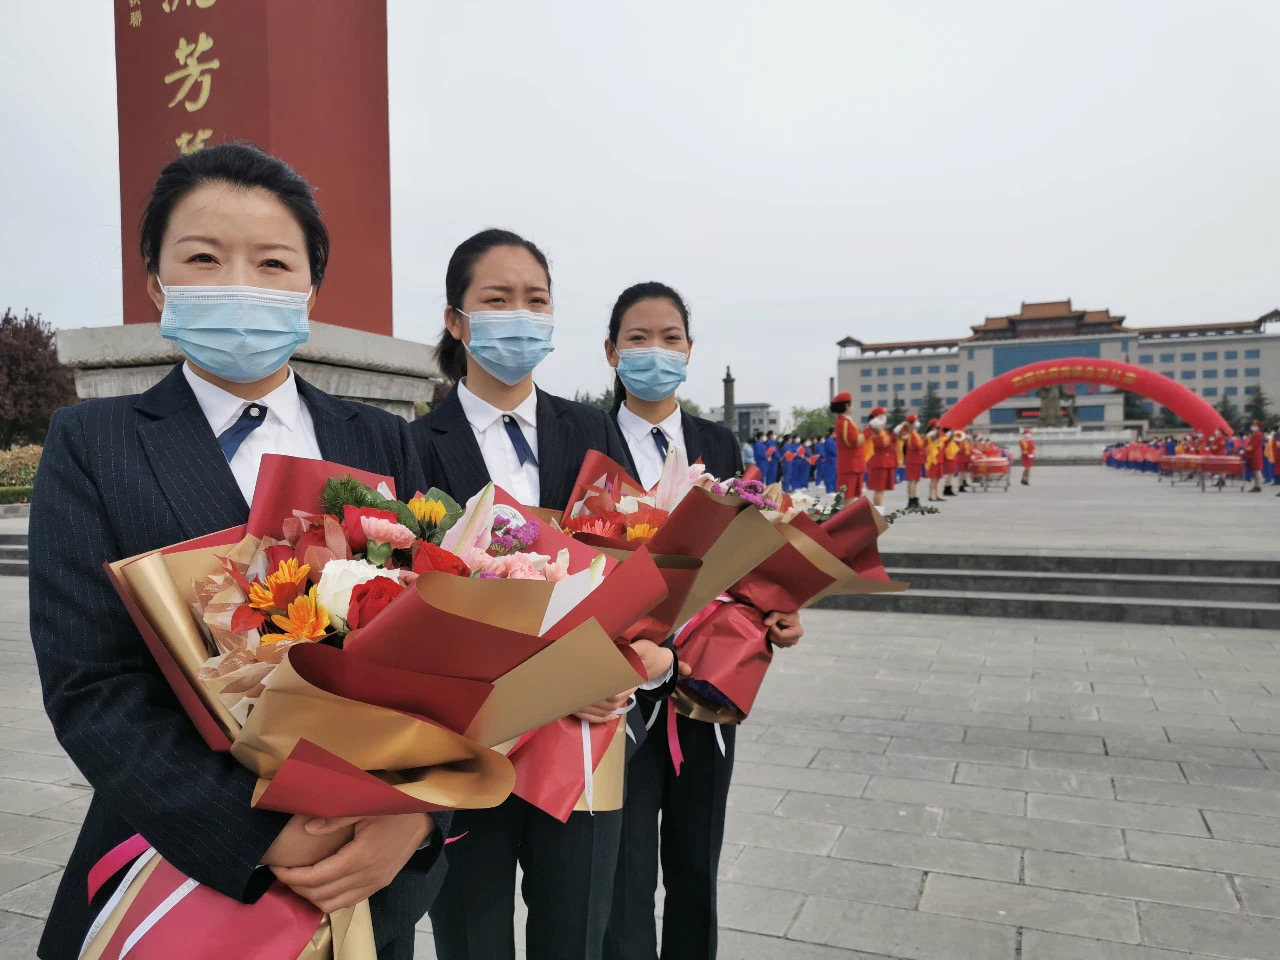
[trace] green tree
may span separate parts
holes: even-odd
[[[705,416],[702,408],[696,402],[686,398],[677,397],[677,401],[680,407],[687,413],[692,416],[701,417]]]
[[[908,412],[900,396],[895,393],[893,399],[892,407],[887,411],[887,426],[889,430],[893,430],[901,423],[905,420]]]
[[[792,407],[792,426],[788,429],[788,433],[797,434],[804,438],[825,437],[830,429],[834,426],[835,415],[828,406],[811,408]]]
[[[594,394],[589,391],[580,390],[576,391],[573,397],[574,401],[608,411],[613,409],[613,391],[611,387],[605,389],[599,394]]]
[[[1166,407],[1161,407],[1159,412],[1152,423],[1158,427],[1168,429],[1174,429],[1185,428],[1186,424],[1176,415]]]
[[[1280,424],[1280,415],[1272,411],[1269,399],[1260,387],[1251,397],[1249,401],[1245,406],[1244,411],[1246,420],[1250,423],[1254,420],[1260,421],[1264,429],[1269,430]]]
[[[1229,397],[1224,394],[1219,401],[1214,407],[1233,430],[1238,432],[1242,426],[1240,414],[1236,407],[1232,404]]]
[[[919,412],[920,423],[927,424],[931,419],[940,418],[945,410],[942,399],[935,390],[932,383],[930,383],[922,399]]]
[[[0,450],[8,450],[14,443],[42,443],[53,410],[75,403],[77,399],[72,375],[58,360],[54,335],[48,323],[25,309],[21,318],[7,308],[0,320]]]

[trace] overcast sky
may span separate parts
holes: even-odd
[[[1109,308],[1137,325],[1252,319],[1280,304],[1280,60],[1280,5],[1271,0],[1006,0],[641,2],[388,0],[395,331],[402,338],[433,340],[439,331],[446,261],[456,243],[483,226],[507,226],[536,240],[553,260],[558,350],[542,365],[539,382],[561,394],[608,382],[600,347],[613,298],[632,282],[657,278],[680,288],[691,305],[696,346],[686,393],[706,407],[719,402],[724,365],[732,362],[740,401],[768,400],[781,408],[824,403],[841,336],[871,341],[957,336],[984,317],[1017,311],[1020,301],[1073,298],[1079,308]],[[0,304],[38,311],[59,327],[120,323],[119,212],[111,8],[106,0],[0,1]]]

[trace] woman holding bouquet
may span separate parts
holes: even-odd
[[[718,746],[715,725],[678,716],[676,727],[685,763],[679,776],[673,772],[662,712],[673,708],[665,698],[675,689],[673,682],[637,705],[643,716],[640,733],[650,727],[628,765],[625,817],[605,953],[609,960],[653,959],[658,953],[654,905],[660,851],[665,889],[662,960],[715,958],[717,941],[716,880],[733,759],[735,726],[720,727],[724,750]],[[685,381],[692,345],[687,308],[678,292],[663,283],[649,282],[627,288],[614,305],[604,351],[616,374],[614,417],[626,446],[625,463],[642,486],[650,490],[658,483],[669,448],[679,447],[691,463],[701,459],[711,475],[726,480],[741,471],[737,441],[726,426],[684,413],[677,402],[676,389]],[[796,613],[773,612],[768,619],[769,639],[777,646],[793,646],[804,633]]]
[[[492,481],[522,503],[561,511],[566,507],[584,456],[593,448],[621,462],[625,454],[613,423],[604,411],[549,394],[534,385],[533,370],[552,350],[553,315],[548,260],[536,245],[507,230],[486,230],[464,241],[453,253],[446,272],[445,328],[436,351],[440,366],[454,387],[430,413],[412,425],[429,485],[441,488],[462,504]],[[515,794],[496,809],[456,813],[452,831],[467,838],[450,848],[448,877],[431,914],[437,954],[442,960],[514,960],[513,895],[517,862],[524,872],[522,892],[528,911],[526,950],[528,960],[599,960],[610,906],[622,811],[573,812],[564,823]],[[634,645],[654,679],[673,671],[674,654],[645,640]],[[597,724],[612,720],[634,691],[624,691],[575,715]]]
[[[175,159],[160,173],[142,219],[141,253],[162,333],[187,358],[142,395],[90,400],[54,413],[33,497],[30,560],[31,632],[48,713],[60,742],[95,792],[51,909],[38,952],[46,960],[75,960],[88,929],[117,884],[119,874],[87,900],[87,878],[93,865],[136,833],[186,876],[236,901],[254,902],[276,877],[327,913],[369,898],[380,959],[412,957],[415,926],[440,883],[446,815],[381,816],[357,822],[310,820],[251,807],[257,777],[230,756],[210,751],[162,675],[101,565],[246,523],[262,456],[271,453],[326,459],[395,478],[398,490],[426,489],[405,423],[390,413],[328,395],[301,380],[288,365],[294,349],[308,339],[308,319],[325,276],[330,240],[309,184],[284,162],[246,144],[224,144]]]

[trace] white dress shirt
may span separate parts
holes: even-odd
[[[246,501],[252,504],[262,455],[271,453],[314,459],[322,459],[311,414],[299,396],[294,372],[290,370],[287,381],[256,402],[267,407],[266,420],[244,438],[230,462],[231,470]],[[215,436],[219,436],[234,424],[251,402],[241,399],[195,374],[188,363],[183,365],[183,372]]]
[[[687,456],[688,450],[684,437],[681,411],[679,407],[668,417],[655,426],[629,410],[625,402],[618,412],[618,420],[624,440],[627,444],[638,473],[637,479],[646,490],[651,490],[660,479],[664,465],[664,459],[660,453],[653,435],[654,426],[664,434],[669,446],[679,447]]]
[[[540,476],[538,466],[532,461],[521,464],[504,422],[509,418],[515,420],[537,460],[539,454],[537,427],[537,387],[513,410],[503,411],[471,393],[464,380],[458,383],[458,396],[467,420],[474,434],[491,480],[510,494],[521,504],[536,506],[540,505]]]

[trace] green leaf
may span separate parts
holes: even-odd
[[[386,510],[396,514],[398,521],[420,538],[425,536],[424,528],[404,503],[385,498],[374,489],[350,476],[333,478],[327,481],[322,496],[322,502],[325,512],[342,520],[345,506]]]
[[[428,500],[436,500],[442,503],[446,510],[445,514],[437,525],[426,534],[425,538],[434,544],[439,545],[445,535],[461,518],[465,512],[465,508],[457,503],[452,497],[438,488],[433,487],[423,495]]]

